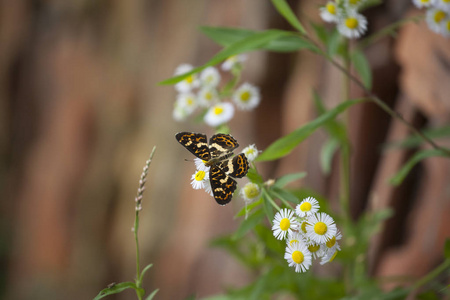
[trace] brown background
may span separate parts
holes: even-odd
[[[0,4],[0,182],[2,199],[0,231],[1,295],[4,299],[91,299],[110,282],[131,281],[135,275],[135,249],[131,229],[134,218],[134,199],[141,170],[153,146],[157,146],[144,196],[140,231],[142,264],[154,263],[144,283],[147,290],[161,288],[156,299],[181,299],[191,294],[205,296],[220,292],[227,286],[244,286],[253,276],[223,251],[206,247],[211,238],[234,231],[240,221],[232,217],[244,204],[238,197],[228,206],[220,207],[204,192],[191,190],[189,182],[194,166],[183,159],[192,157],[173,139],[177,131],[200,131],[212,134],[205,126],[174,122],[171,117],[175,93],[172,86],[157,86],[158,82],[170,76],[180,63],[202,64],[220,48],[197,31],[199,25],[240,27],[258,30],[269,28],[289,29],[288,25],[275,11],[269,1],[208,0],[184,1],[107,0],[29,1],[3,0]],[[355,219],[365,210],[393,207],[396,212],[374,239],[367,259],[373,276],[406,275],[418,278],[441,262],[444,239],[450,235],[450,162],[443,158],[431,158],[418,165],[399,188],[394,188],[386,182],[413,152],[401,150],[382,152],[382,143],[407,137],[408,129],[371,104],[351,108],[352,166],[351,210]],[[311,88],[317,89],[331,108],[340,101],[341,75],[321,58],[306,52],[288,55],[257,52],[249,55],[242,78],[261,87],[262,103],[255,112],[238,112],[231,123],[231,132],[243,146],[254,143],[262,150],[277,138],[313,119],[315,114],[311,99]],[[405,26],[396,39],[386,38],[366,50],[374,75],[374,92],[417,127],[437,127],[448,124],[450,113],[450,41],[431,32],[423,23]],[[260,164],[266,179],[290,172],[306,171],[309,175],[300,184],[326,195],[333,204],[337,200],[338,170],[325,177],[320,170],[318,154],[327,136],[321,131],[314,134],[288,157],[275,163]],[[367,11],[371,33],[415,11],[408,0],[394,0]],[[318,1],[289,1],[304,22],[318,21]],[[130,290],[114,299],[134,299]],[[351,93],[355,97],[362,95],[354,86]],[[438,143],[449,146],[448,139]]]

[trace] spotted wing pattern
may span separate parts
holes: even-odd
[[[181,132],[176,135],[176,140],[197,157],[205,161],[205,165],[210,166],[210,182],[214,197],[218,204],[224,205],[230,202],[237,185],[236,181],[230,177],[241,178],[247,174],[249,166],[246,156],[242,153],[232,158],[229,158],[234,154],[231,152],[239,146],[238,142],[230,135],[221,133],[213,135],[210,139],[208,145],[206,135],[199,133]]]
[[[212,136],[209,141],[209,150],[211,154],[211,157],[217,157],[229,152],[233,151],[235,149],[239,146],[238,142],[231,135],[219,133]]]
[[[207,161],[211,159],[211,156],[207,141],[206,135],[198,133],[181,132],[176,134],[177,141],[187,149],[194,155],[202,160]]]
[[[225,172],[215,165],[210,168],[210,180],[211,186],[216,202],[221,205],[224,205],[230,202],[231,200],[237,184],[235,180],[225,174]]]
[[[248,161],[244,153],[242,153],[230,159],[226,160],[219,163],[219,168],[220,168],[224,171],[226,175],[237,178],[241,178],[245,176],[247,174],[249,167]]]

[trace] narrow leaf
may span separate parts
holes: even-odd
[[[246,177],[253,183],[258,184],[262,184],[264,180],[263,179],[261,175],[255,170],[257,169],[251,168],[250,168],[247,173]]]
[[[414,134],[414,135],[410,136],[407,138],[401,141],[397,141],[390,143],[385,146],[385,148],[412,148],[420,146],[424,142],[423,138],[420,137]],[[450,136],[450,126],[442,126],[444,127],[434,128],[429,128],[422,131],[423,134],[429,138],[434,139]]]
[[[154,265],[152,264],[147,265],[144,269],[143,269],[141,273],[140,277],[141,281],[147,271]]]
[[[263,152],[257,157],[256,161],[268,161],[277,159],[284,156],[288,154],[300,143],[310,135],[317,129],[323,125],[328,121],[335,118],[339,114],[344,111],[351,106],[358,103],[365,101],[364,99],[357,99],[355,100],[349,100],[342,103],[333,109],[328,111],[309,123],[303,126],[287,135],[280,138],[273,143]]]
[[[174,84],[180,81],[193,74],[201,71],[207,67],[215,65],[221,62],[231,56],[239,54],[245,52],[254,51],[252,50],[260,49],[269,42],[278,38],[293,34],[286,31],[272,29],[256,33],[252,35],[239,40],[218,52],[214,57],[202,66],[195,68],[189,72],[167,79],[158,84],[165,85]]]
[[[159,290],[160,289],[158,289],[154,290],[149,296],[147,296],[146,300],[152,300],[156,294]]]
[[[133,282],[124,282],[122,283],[114,284],[110,287],[104,289],[99,292],[99,294],[92,300],[96,300],[101,299],[109,295],[116,294],[121,292],[127,289],[137,289],[136,284]]]
[[[237,231],[233,234],[232,238],[236,240],[242,237],[248,232],[251,230],[263,219],[264,215],[263,211],[260,209],[256,211],[245,220],[243,221]]]
[[[294,173],[285,175],[277,179],[274,185],[274,186],[279,187],[283,187],[289,183],[305,177],[307,173],[305,172],[300,172],[298,173]]]
[[[282,199],[285,201],[291,202],[292,203],[297,204],[299,203],[299,199],[294,195],[290,192],[285,189],[282,189],[277,187],[273,187],[270,191],[276,199],[277,198]]]
[[[235,218],[243,216],[247,215],[246,214],[246,210],[248,214],[249,213],[255,208],[262,204],[262,197],[258,200],[256,200],[256,201],[249,204],[245,207],[245,205],[235,216]]]
[[[296,29],[303,34],[307,34],[304,28],[298,19],[295,14],[286,2],[285,0],[272,0],[272,2],[275,7],[280,14]]]
[[[334,155],[338,149],[340,144],[338,140],[334,138],[331,138],[326,141],[326,143],[322,146],[320,156],[320,163],[322,171],[324,174],[329,175],[331,171],[331,167]]]
[[[275,52],[291,52],[303,49],[308,49],[317,52],[317,48],[314,44],[291,32],[286,31],[286,36],[282,36],[270,41],[266,45],[262,45],[262,49]],[[216,27],[205,27],[200,28],[201,31],[218,44],[225,47],[229,46],[238,41],[258,33],[259,32],[238,28]]]
[[[444,256],[446,259],[450,259],[450,240],[448,237],[445,242],[444,249]]]
[[[438,149],[429,149],[425,150],[422,150],[414,154],[412,158],[406,162],[403,166],[389,181],[391,184],[396,186],[402,183],[404,179],[411,170],[417,163],[426,158],[437,156],[446,157],[448,157],[448,155],[445,151]]]
[[[370,90],[372,85],[372,78],[371,67],[364,54],[360,49],[356,48],[352,53],[351,56],[351,60],[363,83],[366,88]]]

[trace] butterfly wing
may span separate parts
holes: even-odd
[[[225,172],[215,165],[210,168],[210,182],[214,197],[217,203],[221,205],[224,205],[230,202],[237,185],[236,181],[227,175],[226,176]]]
[[[176,140],[194,155],[199,158],[205,161],[210,160],[211,156],[207,141],[207,138],[205,134],[197,133],[185,132],[181,132],[176,134]]]
[[[209,141],[209,150],[212,158],[213,157],[217,157],[223,155],[232,151],[238,147],[239,145],[237,141],[231,135],[219,133],[212,136]]]
[[[249,168],[249,164],[247,159],[244,153],[240,153],[240,154],[236,156],[231,159],[223,161],[218,164],[219,168],[223,170],[226,175],[236,178],[240,178],[244,177],[247,173]]]

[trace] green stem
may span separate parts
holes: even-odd
[[[138,236],[139,220],[139,212],[137,209],[135,217],[134,230],[134,234],[136,246],[136,284],[137,288],[141,288],[141,284],[142,284],[141,280],[140,271],[140,263],[139,244]],[[138,290],[136,290],[136,293],[139,300],[142,300],[142,296]]]
[[[424,141],[431,145],[435,149],[440,150],[444,152],[450,157],[450,149],[443,147],[438,146],[434,141],[425,135],[419,130],[414,127],[414,126],[404,119],[402,115],[393,110],[387,105],[378,97],[374,93],[367,89],[361,81],[345,69],[345,67],[336,62],[332,57],[328,55],[326,51],[322,49],[320,45],[315,41],[307,34],[305,35],[299,35],[303,38],[305,38],[315,45],[319,51],[319,55],[321,55],[327,59],[330,63],[346,75],[352,81],[360,88],[365,92],[365,93],[371,100],[373,102],[386,112],[393,118],[397,119],[410,129],[410,131],[414,133]]]
[[[443,272],[448,270],[450,267],[450,259],[447,259],[441,264],[429,273],[417,281],[412,287],[410,295],[411,294],[412,294],[418,289],[429,282],[436,278],[437,276]]]
[[[267,198],[273,207],[277,209],[279,211],[282,209],[277,205],[268,192],[265,188],[262,189],[263,193],[267,196]]]

